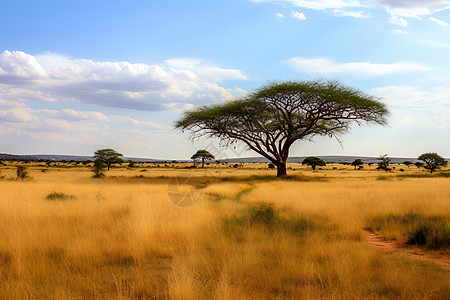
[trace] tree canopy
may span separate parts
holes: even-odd
[[[355,171],[357,167],[362,165],[364,164],[361,159],[356,159],[351,163],[352,167],[353,165],[355,169]]]
[[[206,150],[199,150],[190,158],[194,160],[200,159],[202,162],[202,169],[204,166],[204,161],[206,160],[210,160],[215,159],[215,156],[211,154],[211,153]]]
[[[369,123],[385,125],[388,112],[387,106],[374,97],[335,81],[325,81],[297,81],[275,82],[266,85],[245,97],[224,103],[204,105],[187,112],[175,123],[175,128],[190,131],[192,139],[203,137],[218,137],[224,146],[238,142],[244,143],[250,149],[266,158],[277,166],[277,176],[286,175],[286,162],[289,155],[289,150],[293,143],[299,140],[311,140],[317,136],[326,136],[338,138],[342,134],[348,131],[352,123]]]
[[[436,153],[424,153],[418,157],[418,160],[424,161],[426,166],[424,167],[429,170],[431,174],[437,169],[439,169],[442,167],[447,165],[447,161],[442,157]]]
[[[107,168],[107,170],[109,170],[112,164],[115,163],[122,163],[123,161],[122,157],[124,155],[112,149],[99,149],[101,150],[97,150],[94,154],[94,158],[97,160],[101,161],[106,164]]]
[[[302,164],[311,166],[314,171],[316,168],[316,166],[325,166],[326,164],[323,160],[317,157],[306,157],[302,162]]]

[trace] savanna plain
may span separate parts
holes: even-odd
[[[50,166],[38,163],[26,164],[30,177],[20,181],[14,177],[19,162],[6,162],[0,168],[0,299],[450,299],[450,271],[448,266],[415,259],[400,252],[391,252],[376,248],[367,242],[364,230],[372,230],[390,240],[432,253],[450,255],[450,171],[445,169],[430,175],[426,170],[400,165],[390,172],[379,171],[367,164],[359,171],[348,165],[332,164],[315,171],[299,164],[289,164],[288,178],[276,179],[275,171],[267,169],[267,164],[247,164],[234,168],[224,165],[187,169],[181,164],[140,164],[134,168],[127,168],[126,164],[114,166],[103,178],[93,178],[89,165],[55,163]]]

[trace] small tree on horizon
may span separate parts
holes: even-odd
[[[447,165],[447,161],[442,157],[436,153],[424,153],[418,157],[418,159],[425,162],[425,168],[429,170],[431,175],[435,170],[436,170]]]
[[[193,159],[195,162],[195,160],[200,159],[202,163],[202,168],[204,168],[204,161],[207,160],[213,160],[216,158],[211,153],[206,150],[199,150],[190,158]]]
[[[378,164],[377,170],[391,171],[390,170],[392,169],[388,167],[390,163],[390,158],[387,157],[387,154],[384,155],[382,155],[377,159],[381,161]]]
[[[307,165],[311,166],[314,171],[316,168],[316,166],[326,166],[326,163],[321,159],[317,157],[308,157],[304,159],[302,163],[303,165]]]
[[[94,154],[94,158],[103,162],[106,166],[108,171],[109,171],[112,164],[117,163],[122,163],[123,161],[122,157],[124,155],[112,149],[99,149],[101,150],[97,150]]]
[[[357,167],[362,165],[364,164],[361,159],[356,159],[351,163],[352,167],[353,165],[355,169],[355,171]]]

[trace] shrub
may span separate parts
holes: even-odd
[[[72,200],[77,198],[73,195],[68,195],[63,193],[53,192],[49,194],[46,197],[47,200]]]
[[[94,164],[91,170],[94,172],[93,178],[100,178],[104,177],[103,171],[105,170],[106,166],[106,164],[102,161],[99,159],[98,159],[94,161]]]
[[[26,167],[24,166],[19,165],[18,167],[17,165],[16,175],[17,173],[17,179],[21,179],[22,180],[28,177],[28,172]]]
[[[248,207],[242,211],[240,215],[235,215],[224,219],[224,227],[227,233],[235,237],[240,240],[244,238],[244,228],[258,227],[267,229],[271,232],[278,231],[284,231],[294,235],[298,235],[315,227],[312,221],[304,217],[294,217],[292,216],[288,218],[280,216],[279,211],[274,209],[270,204],[260,204],[258,205]]]

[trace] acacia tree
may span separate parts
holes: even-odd
[[[424,161],[426,165],[425,168],[429,170],[431,174],[437,169],[439,169],[442,167],[447,165],[447,161],[442,157],[436,153],[424,153],[418,157],[418,160],[420,160]]]
[[[307,165],[311,166],[314,171],[316,168],[316,166],[326,166],[326,163],[321,159],[317,157],[308,157],[304,159],[302,163],[303,165]]]
[[[210,160],[215,159],[214,155],[213,155],[209,152],[206,150],[199,150],[190,158],[194,160],[200,159],[202,162],[202,168],[204,168],[204,161],[206,160]]]
[[[94,154],[94,158],[103,162],[107,167],[108,172],[110,168],[113,163],[122,163],[123,161],[122,157],[124,155],[112,149],[99,149],[101,150],[97,150]]]
[[[199,137],[216,137],[220,139],[222,145],[228,145],[238,142],[243,142],[250,149],[261,155],[277,166],[277,176],[286,175],[286,164],[289,154],[289,150],[293,143],[299,140],[311,140],[317,136],[326,136],[338,138],[342,134],[348,131],[352,123],[372,123],[385,125],[388,109],[384,104],[374,97],[334,81],[288,81],[284,82],[275,82],[264,86],[245,97],[236,100],[218,104],[205,105],[184,113],[183,117],[175,123],[175,128],[191,132],[191,138],[195,139]]]
[[[351,163],[352,167],[353,165],[355,169],[355,171],[357,167],[362,165],[364,164],[361,159],[356,159]]]

